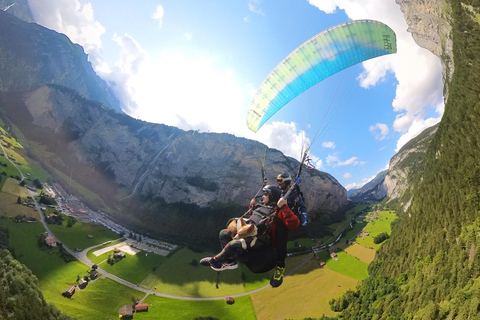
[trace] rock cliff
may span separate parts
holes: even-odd
[[[217,246],[216,234],[228,218],[244,209],[261,186],[261,165],[266,146],[255,141],[239,138],[232,135],[186,131],[176,128],[137,120],[113,109],[118,105],[105,83],[96,76],[82,48],[74,44],[65,36],[32,23],[28,23],[0,10],[0,115],[14,129],[30,157],[38,161],[67,192],[75,195],[94,209],[99,209],[138,230],[170,239],[180,236],[175,231],[188,219],[190,226],[182,226],[191,237],[181,236],[178,241],[196,241],[200,238],[214,237],[211,243]],[[348,204],[345,188],[329,174],[315,170],[303,170],[301,187],[312,219],[323,219]],[[300,163],[276,150],[269,150],[265,166],[267,178],[274,183],[277,174],[285,170],[294,176]],[[199,230],[196,226],[206,218],[208,226]]]
[[[19,5],[15,5],[5,12],[0,9],[0,69],[1,73],[0,82],[0,91],[27,91],[45,84],[57,84],[71,88],[87,98],[98,101],[108,107],[121,112],[118,101],[106,83],[96,75],[82,47],[73,43],[64,35],[48,29],[34,23],[27,23],[8,13]]]

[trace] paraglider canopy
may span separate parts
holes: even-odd
[[[384,55],[396,52],[396,37],[394,31],[386,25],[380,22],[371,20],[357,20],[335,26],[316,35],[301,45],[292,52],[267,76],[254,97],[247,114],[247,127],[256,133],[264,123],[286,104],[303,92],[332,75],[340,71],[363,61]]]

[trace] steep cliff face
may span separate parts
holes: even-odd
[[[260,168],[265,146],[257,142],[224,134],[188,132],[172,127],[135,120],[125,115],[104,109],[100,105],[84,99],[71,90],[57,86],[44,86],[25,95],[23,101],[26,108],[23,118],[32,120],[23,124],[23,131],[29,138],[46,144],[69,163],[76,163],[78,174],[70,173],[79,181],[98,192],[97,172],[109,177],[118,185],[126,188],[128,194],[122,194],[122,199],[138,195],[145,197],[160,197],[168,203],[182,202],[195,204],[202,207],[218,202],[223,203],[233,202],[245,205],[258,189],[261,181]],[[331,175],[314,170],[305,170],[302,174],[302,189],[306,190],[305,197],[310,210],[334,211],[347,204],[346,191]],[[275,150],[270,150],[265,169],[270,180],[274,181],[277,174],[285,170],[293,174],[298,170],[299,162]],[[48,140],[44,132],[41,142],[34,132],[32,126],[40,128],[52,136]],[[58,147],[58,135],[63,135],[64,148]],[[88,175],[87,167],[92,167],[97,170]],[[55,147],[48,141],[55,141]]]
[[[451,31],[452,30],[450,18],[451,16],[451,6],[446,0],[424,0],[420,1],[416,0],[396,0],[396,3],[399,4],[408,25],[408,31],[412,33],[413,38],[418,45],[430,51],[436,55],[441,59],[443,66],[444,81],[446,85],[445,100],[447,100],[448,94],[448,84],[450,83],[454,70],[453,43]]]
[[[406,211],[413,195],[407,191],[411,188],[412,182],[423,167],[423,161],[430,142],[438,128],[438,124],[426,129],[419,135],[410,141],[404,146],[399,151],[390,161],[389,166],[389,171],[383,182],[384,188],[387,192],[389,202],[398,198]]]
[[[74,89],[79,93],[88,98],[100,102],[110,108],[120,111],[119,103],[106,83],[96,75],[81,46],[72,43],[66,36],[33,23],[27,23],[0,9],[0,91],[26,91],[45,84],[58,84]],[[13,6],[8,11],[12,11]]]

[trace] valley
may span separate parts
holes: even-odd
[[[289,244],[289,248],[304,246],[307,253],[292,256],[287,259],[287,277],[281,288],[273,289],[268,285],[270,274],[254,274],[244,267],[232,271],[216,273],[195,263],[209,252],[194,252],[186,248],[171,246],[168,254],[157,254],[140,249],[139,242],[147,245],[147,239],[128,240],[132,245],[135,241],[136,252],[113,264],[107,262],[115,246],[134,234],[125,229],[117,229],[108,223],[92,223],[91,219],[85,219],[67,227],[66,219],[60,224],[51,224],[47,227],[50,231],[76,259],[66,264],[55,250],[38,247],[38,236],[46,232],[42,223],[16,223],[11,219],[19,215],[35,217],[40,221],[40,215],[49,215],[49,209],[45,211],[14,203],[6,207],[6,203],[16,202],[17,196],[25,197],[24,188],[13,188],[20,183],[17,179],[9,178],[3,181],[1,197],[6,200],[1,203],[0,226],[10,229],[10,244],[14,249],[16,258],[30,268],[38,278],[40,286],[47,300],[67,314],[79,319],[105,319],[117,317],[120,306],[140,301],[150,304],[149,312],[135,314],[135,319],[183,319],[204,314],[224,319],[279,319],[288,314],[300,318],[304,316],[334,315],[328,304],[329,300],[356,286],[360,280],[367,278],[367,267],[376,250],[357,244],[348,245],[346,239],[354,236],[365,226],[364,215],[359,217],[359,213],[366,210],[366,205],[355,208],[350,211],[347,220],[357,216],[352,230],[345,232],[352,223],[331,225],[334,236],[324,239],[301,239]],[[92,264],[98,265],[99,277],[91,280],[84,289],[79,290],[69,299],[60,294],[80,278],[89,276]],[[324,249],[337,240],[333,251],[338,252],[338,261],[331,259],[327,251],[323,250],[314,255],[307,249],[321,242]],[[266,301],[274,299],[287,299],[282,303],[287,310],[271,306]],[[233,306],[225,304],[224,299],[229,296],[235,299]],[[298,307],[291,307],[291,296],[300,297],[294,301]],[[321,260],[326,263],[320,268]],[[161,242],[165,249],[168,244]]]

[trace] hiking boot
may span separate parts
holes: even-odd
[[[270,285],[274,288],[279,287],[283,282],[283,278],[285,270],[285,268],[280,267],[276,266],[270,282]]]
[[[210,261],[210,265],[213,270],[217,271],[221,271],[229,269],[234,269],[238,268],[238,264],[237,261],[233,260],[227,261],[220,262],[222,261],[216,261],[215,259],[211,259]]]
[[[204,266],[210,266],[210,263],[213,258],[211,257],[204,257],[206,258],[202,258],[199,263]]]

